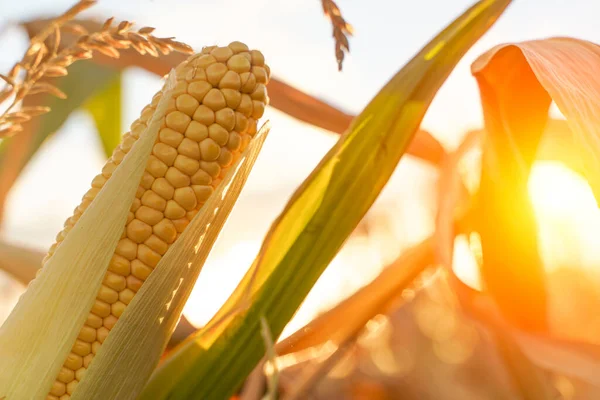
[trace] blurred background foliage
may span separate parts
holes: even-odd
[[[314,398],[450,398],[542,398],[539,392],[528,394],[531,387],[568,399],[592,399],[600,394],[598,351],[599,321],[594,310],[600,305],[599,236],[600,215],[569,127],[555,104],[551,103],[550,118],[536,151],[528,155],[528,170],[518,179],[506,179],[506,187],[488,184],[480,153],[485,132],[477,86],[468,68],[476,57],[498,43],[557,35],[568,35],[599,42],[593,19],[600,7],[584,0],[548,2],[538,1],[514,3],[495,27],[467,53],[439,92],[408,151],[385,190],[313,288],[277,344],[281,388],[298,396],[309,393]],[[377,5],[341,0],[337,3],[356,32],[340,73],[336,70],[340,55],[332,53],[331,24],[319,16],[319,3],[294,0],[283,5],[275,1],[178,2],[176,8],[165,0],[122,2],[107,0],[83,15],[80,23],[92,30],[99,20],[115,14],[172,34],[195,48],[241,38],[265,51],[276,77],[268,86],[271,106],[266,115],[274,127],[249,181],[201,275],[171,344],[178,342],[208,321],[234,288],[260,247],[262,237],[293,191],[350,124],[353,117],[379,89],[442,26],[470,5],[470,1],[442,2],[435,0],[402,4],[390,0]],[[66,101],[42,94],[27,98],[26,105],[50,105],[53,111],[26,125],[23,133],[0,142],[0,208],[2,212],[0,254],[0,306],[0,321],[7,315],[54,236],[126,129],[158,87],[160,77],[186,57],[177,53],[155,59],[127,51],[118,60],[102,56],[71,66],[69,75],[56,79],[56,85],[68,95]],[[481,279],[498,282],[501,278],[480,275],[477,254],[503,237],[513,240],[498,246],[500,258],[489,271],[537,267],[536,286],[498,288],[509,304],[523,312],[508,325],[482,305],[478,291],[486,286]],[[17,10],[0,1],[2,38],[20,38],[0,41],[0,70],[7,70],[21,55],[27,43],[64,2],[36,1]],[[484,188],[477,198],[489,208],[466,207],[466,216],[458,222],[456,240],[440,243],[440,221],[454,224],[454,210],[449,221],[439,214],[447,202],[478,191],[480,183]],[[489,217],[519,209],[530,201],[532,209],[511,228],[530,231],[528,235],[502,236],[499,226],[504,220]],[[251,399],[253,386],[265,385],[261,378],[251,377],[241,397]],[[382,286],[384,281],[407,285],[414,276],[420,276],[408,289]],[[506,249],[520,248],[506,269]],[[448,258],[456,277],[437,266]],[[526,109],[529,99],[523,96],[515,105]],[[479,235],[473,234],[474,221],[479,223]],[[523,249],[537,253],[523,258]],[[314,330],[297,330],[308,323]],[[525,335],[535,332],[534,343]],[[366,307],[368,298],[378,300]],[[531,359],[537,367],[527,368]],[[519,382],[525,376],[529,385]]]

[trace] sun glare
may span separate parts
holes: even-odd
[[[544,161],[536,163],[532,170],[529,181],[529,193],[535,209],[536,214],[540,216],[554,218],[577,217],[587,217],[592,213],[597,213],[598,209],[591,189],[586,179],[559,162]]]
[[[560,162],[550,161],[539,161],[534,164],[528,184],[529,195],[533,205],[538,227],[539,248],[542,259],[547,270],[563,267],[590,268],[600,262],[600,210],[597,205],[590,186],[585,178]],[[453,268],[460,279],[471,287],[481,289],[481,282],[477,263],[472,251],[473,247],[472,239],[461,235],[455,240]]]
[[[600,219],[600,213],[589,185],[584,178],[560,163],[543,161],[534,165],[529,182],[529,195],[532,200],[538,225],[539,244],[543,262],[548,270],[563,266],[589,267],[600,262]],[[285,337],[323,311],[349,295],[376,276],[383,264],[381,249],[373,247],[371,240],[378,241],[382,238],[353,237],[321,277],[294,318],[284,332]],[[260,241],[241,241],[227,251],[210,257],[184,310],[185,315],[197,326],[203,325],[227,298],[259,250]],[[462,235],[455,239],[453,267],[458,277],[471,287],[481,289],[482,285],[478,266],[482,255],[478,234]],[[344,273],[349,267],[355,272],[350,274]],[[366,269],[359,266],[371,266]]]

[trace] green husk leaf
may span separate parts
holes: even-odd
[[[156,366],[179,319],[182,311],[205,261],[241,191],[251,171],[270,128],[266,124],[254,138],[235,166],[231,168],[226,177],[175,243],[169,249],[127,308],[109,335],[72,396],[71,400],[111,400],[136,398]]]
[[[109,83],[85,103],[84,108],[92,115],[106,156],[110,157],[115,149],[120,143],[122,138],[121,119],[121,109],[122,77],[120,72],[116,72],[113,80]]]
[[[37,278],[32,282],[0,329],[0,396],[5,396],[9,399],[45,399],[93,304],[125,224],[130,207],[160,127],[160,113],[166,110],[166,103],[158,109],[149,127],[127,155],[47,263]]]
[[[410,61],[379,93],[358,117],[293,196],[283,212],[273,224],[253,265],[227,302],[207,326],[181,344],[155,373],[139,398],[143,400],[178,399],[226,399],[235,391],[264,355],[265,348],[261,335],[261,317],[265,316],[274,338],[278,337],[318,278],[378,196],[407,148],[436,92],[465,52],[486,31],[509,4],[511,0],[484,0],[473,6],[441,33]]]

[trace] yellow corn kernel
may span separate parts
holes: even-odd
[[[85,368],[79,368],[75,373],[75,377],[77,381],[81,381],[83,378],[84,374],[86,370]],[[98,343],[100,342],[95,342]]]
[[[95,341],[96,337],[96,329],[90,326],[86,325],[84,325],[81,330],[77,338],[81,340],[81,341],[89,343],[93,343]]]
[[[91,344],[77,339],[72,349],[74,353],[83,357],[87,355],[91,352]]]
[[[215,119],[215,115],[212,109],[211,109],[205,105],[200,105],[194,114],[193,117],[194,120],[206,126],[208,126],[213,123]]]
[[[180,144],[184,137],[182,133],[173,130],[169,128],[162,128],[159,134],[159,138],[161,142],[175,148]]]
[[[152,236],[147,239],[144,243],[146,245],[151,249],[161,255],[161,256],[165,254],[168,249],[168,245],[157,236],[153,234]]]
[[[96,355],[98,352],[100,348],[101,344],[99,341],[94,341],[96,342],[92,343],[92,354]],[[85,369],[82,370],[85,371]]]
[[[194,141],[199,142],[207,137],[208,137],[208,130],[206,125],[194,120],[190,124],[186,130],[185,137],[189,139]],[[182,139],[177,146],[183,141],[183,137]]]
[[[149,158],[124,228],[95,301],[85,322],[48,395],[49,399],[68,400],[74,390],[120,317],[160,260],[202,207],[256,132],[256,120],[262,117],[268,98],[265,88],[270,72],[261,53],[239,42],[234,42],[227,46],[204,48],[201,53],[190,57],[176,68],[177,86],[168,101],[168,111],[161,122],[162,126]],[[132,123],[129,131],[99,174],[93,179],[91,187],[57,236],[56,242],[50,249],[44,263],[51,257],[58,245],[67,235],[144,131],[164,93],[161,91],[154,96],[151,103],[144,108],[139,119]]]
[[[171,199],[173,196],[174,189],[168,181],[164,178],[160,178],[155,180],[151,188],[152,191],[164,199],[167,200]]]
[[[163,219],[163,213],[147,206],[141,206],[136,212],[135,217],[139,220],[151,226],[155,225]]]
[[[91,353],[84,357],[83,362],[83,366],[86,368],[88,368],[90,364],[94,357],[94,354]]]
[[[72,370],[68,368],[64,367],[62,367],[59,373],[58,378],[59,381],[65,384],[67,384],[73,380],[75,379],[75,372]]]
[[[66,385],[58,380],[56,380],[53,385],[50,391],[50,394],[56,396],[61,396],[66,393]]]
[[[94,304],[91,310],[91,312],[99,317],[103,318],[109,315],[110,315],[110,305],[98,299],[97,299]]]
[[[83,364],[83,358],[80,356],[73,353],[70,353],[67,357],[66,362],[65,360],[64,367],[65,367],[72,370],[76,370],[80,368]]]
[[[174,167],[180,171],[190,176],[192,176],[199,170],[200,166],[199,161],[193,159],[183,155],[178,155],[174,163]]]
[[[131,289],[132,291],[136,292],[140,289],[143,282],[137,278],[132,274],[133,275],[129,275],[126,279],[127,283],[127,288]]]
[[[124,289],[125,289],[126,285],[125,277],[121,275],[119,275],[110,271],[108,271],[105,276],[103,283],[104,284],[108,287],[118,292]]]
[[[66,389],[67,394],[71,395],[74,391],[78,383],[78,381],[76,380],[74,380],[67,384]]]
[[[151,267],[152,268],[156,267],[162,256],[144,244],[140,244],[138,247],[138,260]]]
[[[123,303],[127,305],[128,305],[133,298],[135,294],[131,289],[125,289],[119,293],[119,300]]]
[[[104,326],[103,326],[97,330],[97,340],[101,343],[103,343],[107,336],[108,336],[109,332],[108,328],[107,328]],[[91,344],[90,346],[90,354],[91,352]]]

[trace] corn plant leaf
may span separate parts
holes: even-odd
[[[122,136],[121,121],[121,109],[122,105],[121,100],[121,83],[122,77],[120,72],[116,72],[112,81],[108,83],[98,91],[85,103],[84,108],[92,115],[106,156],[110,157],[115,149],[121,141]]]
[[[48,137],[55,133],[66,121],[73,111],[81,107],[91,96],[118,76],[118,71],[112,68],[87,61],[82,61],[69,66],[69,75],[56,79],[53,83],[60,89],[68,95],[67,99],[60,99],[48,94],[40,94],[24,98],[23,106],[51,106],[51,112],[35,118],[23,125],[24,131],[14,137],[3,140],[0,144],[0,214],[8,194],[18,176]]]
[[[484,0],[474,5],[423,48],[405,67],[400,70],[369,104],[296,192],[272,226],[255,261],[232,295],[207,326],[181,344],[155,373],[139,399],[184,399],[189,398],[224,399],[233,393],[266,352],[261,335],[261,317],[265,317],[274,338],[278,337],[318,278],[373,203],[387,182],[407,148],[437,90],[469,47],[489,28],[511,1]]]
[[[93,304],[127,219],[127,215],[160,127],[160,117],[164,115],[168,104],[165,100],[158,108],[148,128],[124,159],[47,263],[38,277],[32,282],[0,329],[0,394],[10,399],[45,399]]]
[[[491,111],[494,105],[523,94],[525,88],[541,99],[523,109],[510,109],[510,115],[505,116],[504,120],[541,120],[540,125],[534,127],[536,132],[544,128],[547,118],[550,99],[554,101],[565,117],[573,135],[573,140],[578,147],[587,176],[596,198],[600,200],[600,116],[597,111],[600,107],[600,46],[587,41],[570,38],[552,38],[501,45],[493,48],[473,63],[472,70],[480,82],[481,91],[489,94],[483,105]],[[519,150],[521,154],[534,143],[535,138],[528,137],[521,139],[510,135],[517,145],[523,143]],[[502,67],[509,65],[515,71],[532,71],[522,75],[516,79],[508,79]],[[492,99],[492,93],[497,98]]]
[[[480,88],[487,133],[483,147],[482,170],[478,210],[481,222],[477,228],[481,235],[484,260],[482,275],[488,289],[506,318],[518,326],[529,331],[542,332],[548,330],[547,313],[547,296],[544,281],[544,269],[538,253],[537,228],[527,185],[530,168],[538,153],[538,149],[548,118],[548,110],[553,99],[566,118],[576,145],[586,168],[588,179],[597,198],[600,192],[600,118],[597,112],[600,102],[600,47],[585,41],[567,38],[554,38],[496,46],[473,63],[472,69]]]
[[[106,340],[72,396],[72,400],[112,400],[136,398],[156,366],[179,319],[180,315],[206,259],[241,191],[258,156],[269,130],[268,126],[264,126],[255,137],[235,166],[231,168],[226,177],[176,242],[172,245],[124,312]]]

